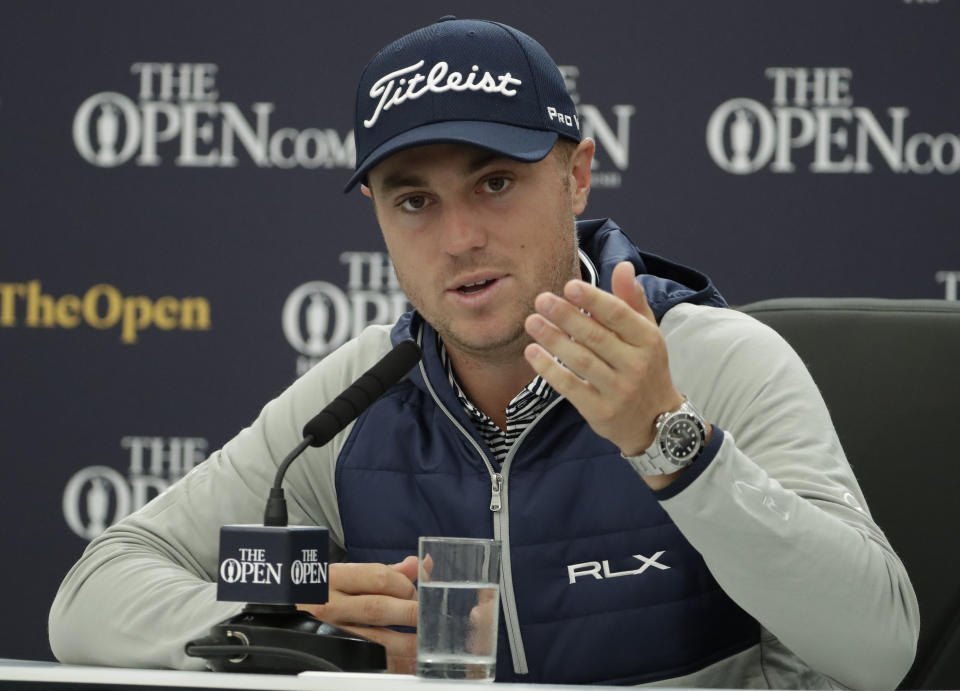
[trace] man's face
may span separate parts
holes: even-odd
[[[555,151],[537,163],[521,163],[472,146],[451,144],[430,145],[399,152],[375,167],[369,174],[369,188],[381,228],[401,285],[414,306],[439,333],[448,347],[468,355],[485,359],[515,358],[528,341],[522,320],[533,311],[534,296],[544,291],[560,292],[565,282],[579,275],[573,217],[584,209],[589,183],[589,160],[592,156],[592,141],[578,147],[569,163],[563,163]],[[586,172],[574,172],[579,164]]]

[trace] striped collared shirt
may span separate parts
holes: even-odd
[[[554,397],[554,390],[539,374],[511,400],[506,409],[507,431],[501,430],[494,421],[471,402],[458,382],[444,344],[438,334],[437,339],[439,353],[450,383],[464,409],[486,443],[496,463],[501,464],[517,439]],[[598,285],[597,272],[592,262],[583,251],[578,249],[582,276],[593,285]]]

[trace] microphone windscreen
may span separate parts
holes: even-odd
[[[420,349],[414,341],[403,341],[390,351],[317,415],[305,424],[302,436],[312,436],[311,446],[318,447],[324,445],[358,416],[388,389],[396,383],[419,362],[421,355]]]

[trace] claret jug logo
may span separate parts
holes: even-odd
[[[121,343],[137,344],[140,331],[153,327],[163,330],[195,330],[206,331],[211,328],[209,300],[201,297],[180,298],[164,296],[154,300],[145,296],[125,296],[114,286],[107,284],[95,284],[82,295],[69,294],[56,297],[44,293],[40,280],[32,280],[25,283],[0,283],[0,328],[23,326],[27,328],[59,328],[74,329],[82,324],[101,330],[119,327]]]
[[[384,252],[346,251],[339,256],[340,262],[348,266],[348,280],[346,286],[342,287],[326,281],[310,281],[294,289],[285,302],[282,312],[282,328],[287,341],[300,355],[297,361],[297,374],[302,374],[328,354],[351,338],[358,336],[368,324],[391,324],[409,309],[407,298],[400,286],[388,254]]]
[[[611,125],[597,106],[581,102],[578,84],[580,73],[579,67],[574,65],[559,65],[568,91],[577,109],[580,129],[582,137],[594,139],[597,145],[597,152],[592,165],[592,188],[619,188],[622,183],[622,173],[629,169],[630,159],[630,141],[631,119],[636,111],[635,105],[623,104],[613,105],[611,109],[615,123]],[[609,164],[613,165],[613,170],[604,168]]]
[[[128,471],[126,476],[110,466],[91,466],[80,469],[67,481],[62,500],[63,515],[69,528],[80,537],[92,540],[115,522],[140,508],[186,474],[206,457],[208,440],[198,437],[167,437],[123,436],[120,441],[120,447],[128,451]]]
[[[118,92],[106,91],[92,95],[79,106],[74,118],[72,130],[76,149],[87,162],[100,167],[116,167],[133,159],[137,166],[158,166],[171,159],[176,166],[234,168],[242,160],[239,153],[259,167],[292,168],[354,168],[355,148],[352,130],[342,135],[332,128],[272,128],[271,117],[276,105],[271,102],[254,102],[248,115],[234,102],[220,101],[216,87],[217,65],[210,63],[168,63],[138,62],[131,65],[130,71],[138,84],[137,100]]]
[[[220,565],[219,574],[221,580],[226,583],[281,584],[283,562],[273,563],[266,561],[265,549],[253,548],[240,548],[239,553],[239,558],[229,558],[222,561]]]
[[[710,156],[719,167],[729,173],[741,175],[753,173],[766,168],[775,173],[794,173],[798,166],[794,159],[802,150],[813,149],[804,153],[812,173],[870,173],[883,164],[893,173],[952,174],[960,170],[960,137],[953,133],[934,134],[915,131],[907,125],[910,109],[900,106],[888,107],[882,116],[870,108],[853,105],[851,69],[844,67],[770,67],[763,72],[771,84],[772,96],[770,107],[750,98],[734,98],[723,103],[712,114],[706,127],[706,143]]]

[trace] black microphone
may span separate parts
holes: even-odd
[[[319,413],[306,423],[303,429],[303,438],[312,437],[311,446],[320,447],[327,443],[357,417],[391,386],[399,381],[421,358],[421,350],[414,341],[402,341]]]
[[[365,410],[388,389],[396,383],[419,362],[422,356],[420,348],[414,341],[403,341],[391,350],[321,411],[305,424],[302,431],[303,439],[279,465],[265,510],[264,526],[287,526],[287,511],[282,484],[282,480],[290,464],[309,446],[320,447],[327,443]]]
[[[279,465],[265,510],[264,525],[221,526],[217,600],[249,603],[241,613],[213,626],[208,637],[188,642],[185,647],[186,655],[205,658],[215,671],[298,673],[308,669],[334,671],[381,671],[387,667],[384,646],[316,619],[312,614],[296,609],[295,604],[324,604],[328,598],[328,533],[326,527],[310,526],[287,527],[287,510],[281,483],[288,467],[308,446],[323,446],[355,419],[390,387],[399,381],[421,358],[420,348],[412,341],[401,342],[303,427],[304,438]]]

